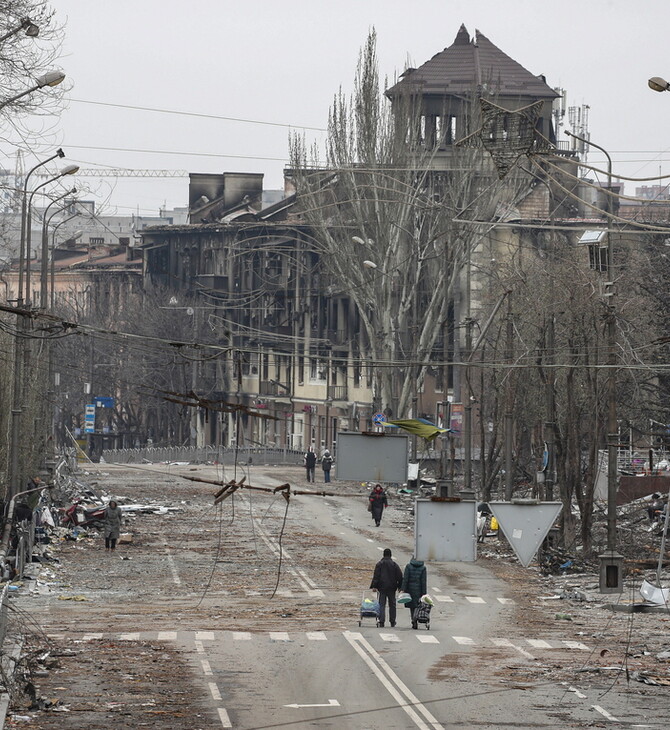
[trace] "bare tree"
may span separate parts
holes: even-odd
[[[513,176],[500,183],[480,149],[451,147],[448,154],[416,133],[421,127],[420,110],[414,96],[394,101],[394,109],[383,94],[377,69],[376,36],[371,32],[361,53],[352,98],[348,101],[341,91],[336,95],[329,119],[326,168],[318,169],[310,162],[303,138],[292,138],[291,156],[302,215],[313,231],[313,248],[320,254],[334,286],[354,301],[364,338],[360,348],[374,368],[376,405],[397,417],[407,416],[430,362],[442,359],[447,350],[445,341],[451,306],[458,293],[458,284],[462,271],[482,237],[479,229],[460,222],[457,215],[467,209],[467,217],[490,221],[516,198],[519,187]],[[473,126],[476,121],[473,103]]]

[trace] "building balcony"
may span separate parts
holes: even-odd
[[[328,388],[328,398],[333,401],[348,401],[348,387],[345,385],[329,385]]]

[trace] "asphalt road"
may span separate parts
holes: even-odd
[[[182,480],[180,475],[231,479],[214,467],[146,465],[136,471],[108,466],[86,477],[111,493],[141,501],[151,499],[175,505],[181,512],[135,518],[128,527],[134,540],[112,557],[101,552],[100,538],[61,545],[61,573],[45,596],[38,592],[22,604],[55,642],[65,637],[105,672],[105,662],[95,662],[95,650],[127,650],[129,665],[118,681],[131,682],[133,651],[139,660],[164,645],[172,654],[159,668],[176,693],[196,704],[189,714],[181,707],[173,720],[148,725],[145,707],[155,700],[146,697],[133,709],[131,683],[120,725],[111,702],[104,720],[88,720],[88,726],[259,730],[263,728],[545,728],[607,726],[666,727],[667,698],[662,687],[647,692],[623,682],[626,673],[612,671],[615,652],[611,633],[586,630],[586,624],[558,622],[538,601],[539,577],[513,564],[490,562],[428,565],[428,590],[435,600],[430,629],[411,630],[408,610],[398,606],[398,626],[378,628],[367,618],[359,625],[358,607],[383,549],[389,546],[401,567],[412,557],[412,533],[407,504],[393,499],[379,529],[373,524],[354,485],[329,485],[348,497],[292,497],[288,508],[281,496],[242,490],[219,508],[212,508],[215,486]],[[287,481],[300,488],[301,469],[252,468],[246,483],[272,487]],[[33,727],[77,727],[74,714],[59,716],[60,725],[37,724]],[[97,692],[82,677],[78,692],[80,699]],[[600,636],[607,636],[608,656],[602,658]],[[61,691],[67,682],[54,674],[52,685]],[[119,689],[103,674],[110,696]],[[78,681],[74,666],[66,681]],[[171,707],[163,695],[159,707]],[[151,672],[143,673],[150,688]]]

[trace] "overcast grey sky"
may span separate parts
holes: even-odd
[[[615,173],[651,177],[670,170],[669,149],[670,93],[658,94],[646,88],[649,75],[670,76],[670,55],[667,50],[670,27],[669,0],[564,0],[554,3],[526,0],[299,0],[286,3],[264,0],[249,3],[227,0],[112,0],[50,0],[66,30],[61,64],[71,83],[68,107],[62,114],[57,139],[49,138],[49,147],[33,149],[38,155],[51,150],[54,141],[61,143],[70,159],[86,167],[99,166],[186,170],[196,172],[249,171],[265,173],[265,188],[282,187],[282,169],[287,156],[288,127],[127,109],[90,103],[147,107],[303,127],[325,128],[329,105],[339,86],[350,91],[358,54],[370,27],[376,27],[381,74],[391,77],[409,63],[416,67],[452,43],[462,22],[472,35],[475,29],[534,74],[545,74],[549,85],[566,88],[569,105],[589,104],[591,138],[613,154]],[[187,202],[187,178],[168,180],[146,179],[87,180],[98,197],[120,213],[156,213],[159,207],[183,205]],[[5,165],[11,167],[11,147],[3,145]],[[321,138],[320,132],[307,130],[308,139]],[[597,164],[603,158],[594,153],[589,160]],[[627,183],[626,193],[633,193],[635,183]]]

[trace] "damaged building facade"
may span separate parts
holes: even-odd
[[[270,206],[263,204],[262,175],[244,173],[192,174],[189,183],[189,225],[150,228],[142,233],[145,283],[192,317],[193,330],[203,342],[216,342],[222,354],[193,363],[192,386],[195,399],[237,407],[234,413],[194,408],[191,444],[262,444],[288,448],[332,448],[339,430],[372,430],[375,413],[396,417],[424,417],[446,427],[450,405],[464,402],[463,379],[458,368],[427,367],[408,413],[395,414],[381,400],[374,381],[376,363],[370,358],[369,340],[361,326],[361,313],[343,286],[332,279],[314,242],[315,233],[300,212],[300,191],[288,170],[284,198]],[[552,115],[557,92],[503,53],[479,32],[472,39],[462,26],[453,44],[417,69],[409,69],[386,94],[396,109],[409,97],[418,108],[416,140],[429,151],[433,175],[448,180],[453,148],[471,133],[472,100],[483,93],[494,96],[498,104],[513,112],[536,104],[533,137],[555,143]],[[507,227],[497,229],[495,215],[473,249],[468,269],[462,271],[450,310],[449,335],[439,336],[431,360],[459,360],[464,350],[462,319],[480,316],[487,306],[482,264],[520,248],[522,239],[531,239],[529,248],[537,247],[536,234],[527,225],[529,218],[546,222],[550,206],[550,188],[531,176],[511,209],[499,212]],[[499,129],[490,129],[490,136],[516,134],[504,114]],[[479,171],[482,181],[500,174],[492,162]],[[574,153],[566,150],[565,159],[576,172]],[[345,210],[333,226],[348,225]],[[523,221],[525,225],[514,231],[509,220]],[[353,226],[347,235],[357,234]]]

